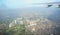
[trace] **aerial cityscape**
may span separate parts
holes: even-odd
[[[60,1],[59,3],[60,0],[44,0],[46,1],[42,0],[9,0],[3,1],[5,0],[0,0],[0,35],[60,35]]]
[[[54,9],[57,11],[57,9],[53,8],[52,9],[48,8],[43,9],[45,8],[41,8],[41,11],[40,8],[36,7],[37,8],[31,7],[33,8],[29,8],[18,10],[5,10],[5,12],[3,11],[2,10],[1,15],[0,19],[1,17],[0,22],[1,25],[0,26],[0,31],[1,33],[0,34],[2,35],[6,34],[4,35],[55,35],[60,34],[56,32],[60,32],[57,30],[59,29],[60,25],[60,20],[59,22],[60,18],[59,12],[60,14],[59,10],[60,10],[58,7],[58,12],[55,12]],[[7,11],[12,11],[12,13],[10,12]],[[49,9],[51,10],[46,10]],[[57,27],[58,29],[56,29]],[[20,11],[22,12],[19,12]],[[3,34],[3,32],[4,32],[4,33]]]

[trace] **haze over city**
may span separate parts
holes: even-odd
[[[59,32],[60,28],[60,0],[0,0],[0,35],[60,35],[60,30]]]

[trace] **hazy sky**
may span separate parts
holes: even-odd
[[[26,6],[33,3],[42,3],[53,2],[60,2],[60,0],[0,0],[0,8],[20,8],[18,7]]]

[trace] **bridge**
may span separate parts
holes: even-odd
[[[32,5],[36,5],[42,7],[55,7],[60,8],[60,2],[52,2],[48,3],[35,3]]]

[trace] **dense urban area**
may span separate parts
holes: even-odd
[[[31,7],[27,8],[23,8],[19,9],[20,8],[16,9],[0,9],[0,35],[60,35],[60,8],[48,7],[49,8],[37,7]]]

